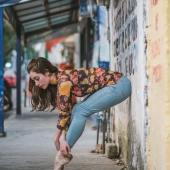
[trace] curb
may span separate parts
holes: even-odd
[[[12,120],[16,117],[16,113],[14,113],[8,117],[4,122],[4,126],[5,126]]]

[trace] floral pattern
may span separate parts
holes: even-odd
[[[58,129],[62,130],[62,133],[65,134],[67,133],[70,123],[71,112],[72,108],[72,100],[71,102],[72,95],[79,96],[77,97],[82,97],[86,95],[92,94],[98,90],[106,86],[108,86],[114,84],[119,80],[122,75],[122,73],[118,72],[114,72],[110,70],[107,70],[103,68],[92,68],[88,69],[72,70],[59,71],[57,74],[56,79],[58,80],[57,85],[57,95],[58,109],[60,109],[60,112],[57,127]]]

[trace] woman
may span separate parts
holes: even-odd
[[[86,122],[87,118],[91,115],[97,112],[104,110],[117,104],[123,101],[130,96],[131,92],[131,84],[129,80],[121,73],[99,68],[81,69],[60,71],[47,60],[45,58],[39,57],[39,58],[31,60],[27,67],[27,70],[30,75],[29,90],[32,94],[31,101],[32,106],[32,110],[42,111],[52,106],[51,110],[58,108],[60,112],[57,126],[54,139],[55,145],[58,152],[55,160],[54,167],[55,170],[62,170],[65,164],[69,162],[72,158],[71,149],[79,138],[83,132]],[[77,104],[72,108],[71,96],[74,95],[80,97],[88,95],[85,99]]]

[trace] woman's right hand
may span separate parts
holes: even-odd
[[[56,130],[54,137],[54,141],[56,149],[59,150],[60,148],[60,144],[59,139],[61,134],[61,130],[57,129]]]

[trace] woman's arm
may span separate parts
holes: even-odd
[[[67,135],[63,134],[62,134],[60,138],[60,150],[62,154],[62,155],[70,157],[71,155],[71,150],[69,145],[65,139],[65,136]]]
[[[54,142],[56,147],[56,149],[61,151],[62,155],[70,157],[71,155],[70,156],[71,151],[70,147],[65,139],[65,134],[60,134],[63,132],[57,128],[55,134],[54,138]]]
[[[62,79],[58,81],[58,89],[57,97],[58,107],[60,110],[59,118],[58,120],[57,127],[54,138],[55,145],[57,150],[61,150],[60,146],[61,147],[62,145],[63,154],[68,156],[68,152],[70,152],[70,148],[68,144],[65,139],[65,134],[67,133],[68,127],[70,123],[71,109],[72,109],[71,100],[71,90],[72,84],[70,81],[62,80]],[[59,141],[60,138],[60,143]]]
[[[57,128],[56,127],[56,131],[54,137],[54,142],[57,150],[61,149],[60,148],[60,144],[59,139],[61,135],[62,131]]]
[[[71,93],[72,83],[69,81],[65,81],[61,80],[59,81],[58,82],[58,87],[57,91],[58,89],[57,98],[58,108],[60,109],[59,120],[58,118],[57,128],[61,130],[62,130],[62,134],[66,134],[68,129],[67,127],[69,126],[70,122],[71,112],[72,108]]]

